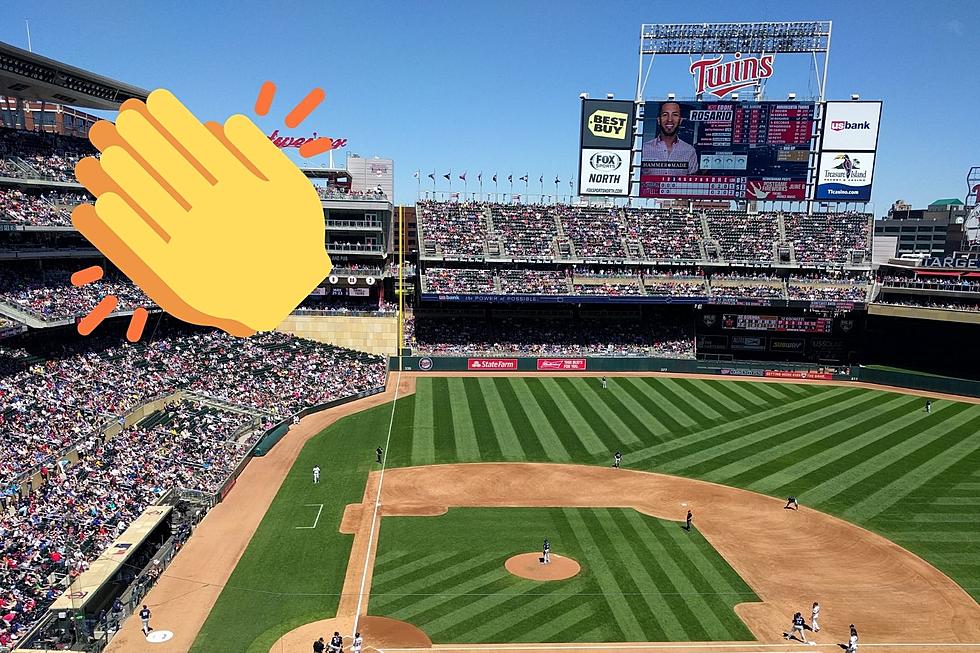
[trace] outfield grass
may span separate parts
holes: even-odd
[[[419,378],[416,395],[398,401],[388,457],[389,466],[486,461],[550,461],[609,465],[614,449],[623,450],[625,467],[704,479],[780,497],[795,495],[804,503],[874,530],[913,551],[947,573],[978,600],[980,588],[980,406],[950,401],[934,401],[932,415],[924,413],[924,398],[852,387],[632,377],[609,378],[609,390],[602,391],[596,378]],[[200,635],[193,650],[266,651],[280,634],[304,622],[334,615],[352,538],[336,533],[345,504],[360,501],[375,446],[383,441],[391,414],[390,403],[342,421],[308,443],[258,530]],[[304,503],[325,503],[320,530],[294,530],[293,525],[310,521]],[[327,470],[340,466],[340,473],[314,491],[308,472],[316,461]],[[602,588],[604,595],[629,595],[629,581],[613,576]],[[573,640],[587,637],[596,624],[586,618],[562,637]],[[483,613],[485,622],[502,617],[507,610],[497,605]],[[685,617],[686,639],[694,636],[698,626]],[[439,619],[438,608],[425,618]],[[380,536],[386,538],[388,518]]]
[[[747,640],[753,637],[732,609],[738,603],[759,599],[696,529],[687,533],[679,524],[643,515],[632,509],[532,508],[456,508],[439,517],[385,517],[380,537],[370,599],[371,614],[407,621],[423,629],[435,643],[508,642]],[[548,535],[554,553],[574,558],[583,567],[576,577],[563,581],[542,583],[515,577],[504,569],[504,561],[516,553],[532,551],[542,543],[531,534]]]

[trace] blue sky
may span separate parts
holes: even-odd
[[[29,18],[35,52],[149,89],[168,87],[202,119],[221,120],[238,111],[250,115],[260,83],[269,78],[280,87],[271,115],[256,121],[263,129],[346,137],[351,153],[394,158],[396,201],[409,203],[417,196],[413,171],[445,173],[467,171],[470,181],[482,170],[487,191],[492,173],[544,175],[548,193],[557,174],[565,182],[576,171],[580,91],[631,99],[635,91],[639,26],[645,22],[679,22],[831,19],[834,23],[827,96],[842,99],[855,92],[885,101],[873,195],[875,214],[882,215],[897,197],[921,207],[936,198],[965,196],[967,168],[980,164],[980,91],[976,75],[980,5],[970,0],[926,3],[899,1],[800,2],[771,0],[676,2],[297,2],[65,2],[53,0],[42,3],[6,3],[0,23],[0,40],[26,48],[25,18]],[[774,100],[793,90],[801,97],[816,93],[815,82],[804,70],[808,61],[781,57],[767,91]],[[683,58],[656,63],[647,96],[692,93]],[[297,130],[282,129],[281,117],[314,85],[326,89],[327,101]]]

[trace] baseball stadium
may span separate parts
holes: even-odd
[[[830,58],[833,27],[849,38],[862,28],[847,18],[778,22],[638,22],[620,36],[632,59],[592,48],[604,68],[635,70],[628,78],[562,71],[579,88],[611,85],[616,92],[563,91],[561,129],[576,158],[553,163],[575,174],[530,173],[524,163],[465,171],[424,154],[368,157],[348,152],[356,138],[323,139],[296,125],[322,101],[277,95],[272,110],[291,117],[259,139],[315,189],[329,269],[273,329],[237,330],[188,319],[90,237],[83,218],[109,206],[93,166],[112,176],[114,153],[124,149],[144,166],[127,112],[177,143],[158,113],[163,85],[149,60],[131,80],[92,64],[100,39],[74,56],[47,56],[29,41],[0,45],[0,651],[323,653],[777,653],[800,650],[890,653],[980,653],[980,357],[972,343],[980,325],[980,166],[966,168],[966,193],[921,207],[872,194],[875,169],[910,185],[922,182],[891,163],[889,92],[869,99],[827,81],[851,60]],[[248,78],[258,116],[270,110],[272,82]],[[311,62],[302,84],[326,87],[328,103],[345,103]],[[277,292],[257,282],[248,302],[260,305]],[[359,52],[333,60],[357,77]],[[883,88],[871,68],[862,70],[871,89]],[[465,143],[478,160],[480,139]],[[204,273],[195,284],[220,283]]]

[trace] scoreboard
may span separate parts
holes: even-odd
[[[809,155],[815,144],[816,105],[811,102],[752,102],[719,101],[715,102],[646,102],[644,108],[644,127],[639,196],[658,198],[761,200],[806,200],[806,186]]]
[[[787,332],[828,334],[832,332],[833,318],[802,316],[771,316],[752,314],[724,314],[722,321],[722,328],[732,330]]]

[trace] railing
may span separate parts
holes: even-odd
[[[357,243],[331,243],[327,242],[326,247],[328,252],[332,251],[341,252],[358,252],[379,253],[383,253],[384,249],[382,245],[373,245]]]

